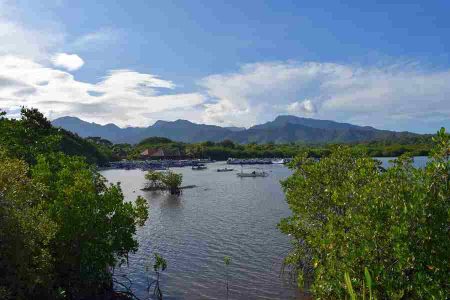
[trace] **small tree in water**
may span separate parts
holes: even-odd
[[[182,174],[175,173],[170,171],[163,173],[161,180],[165,187],[169,190],[171,194],[179,194],[180,192],[180,187],[182,183]]]
[[[231,262],[231,258],[229,256],[225,256],[224,259],[224,263],[226,267],[225,266],[226,272],[226,284],[227,296],[227,300],[228,298],[229,291],[228,276],[228,266],[229,266]]]
[[[149,182],[147,185],[147,189],[154,190],[168,190],[172,194],[180,194],[180,187],[182,183],[182,174],[175,173],[171,171],[163,172],[158,172],[153,170],[149,170],[145,176],[145,177]]]
[[[149,182],[148,187],[153,188],[157,188],[162,186],[161,178],[162,180],[163,175],[162,173],[154,170],[149,170],[145,176],[145,177]]]
[[[160,272],[164,271],[167,267],[167,263],[165,259],[160,255],[158,253],[154,253],[154,260],[153,269],[156,275],[156,279],[155,279],[150,283],[149,281],[148,284],[147,290],[150,294],[150,290],[153,285],[154,285],[153,294],[153,296],[156,296],[158,300],[159,299],[163,299],[163,295],[161,290],[160,287]]]

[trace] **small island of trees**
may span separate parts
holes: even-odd
[[[144,190],[151,191],[166,190],[170,192],[170,194],[179,194],[182,188],[188,188],[186,187],[181,187],[183,175],[170,171],[166,171],[162,172],[154,170],[149,170],[145,175],[145,177],[148,181],[148,183]]]

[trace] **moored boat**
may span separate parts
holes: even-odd
[[[281,158],[283,159],[274,159],[271,161],[273,165],[274,164],[285,164],[285,159]]]
[[[192,170],[203,170],[207,169],[206,165],[200,164],[192,166]]]
[[[237,176],[240,177],[265,177],[269,174],[263,171],[253,171],[251,172],[243,172],[237,173]]]
[[[217,169],[217,172],[229,172],[234,170],[235,169],[224,167],[226,168],[219,169],[221,168]]]

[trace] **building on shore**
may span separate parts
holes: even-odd
[[[185,158],[181,153],[179,149],[172,149],[152,148],[148,148],[141,152],[140,157],[141,159],[146,160],[162,160],[166,159],[175,160],[183,159]]]

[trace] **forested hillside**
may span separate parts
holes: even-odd
[[[360,126],[332,121],[306,118],[286,115],[278,116],[275,120],[260,125],[256,125],[248,129],[232,127],[224,127],[202,124],[197,124],[186,120],[166,121],[158,121],[150,127],[133,127],[121,128],[113,124],[100,125],[95,123],[89,123],[74,117],[64,117],[53,120],[53,125],[69,130],[83,137],[98,136],[116,143],[123,143],[136,144],[149,137],[164,137],[175,141],[189,143],[196,143],[209,141],[216,142],[227,140],[242,144],[255,143],[273,143],[277,144],[294,143],[303,143],[307,144],[316,143],[341,143],[364,142],[386,140],[394,140],[418,136],[418,134],[407,132],[399,132],[377,129],[367,126]]]

